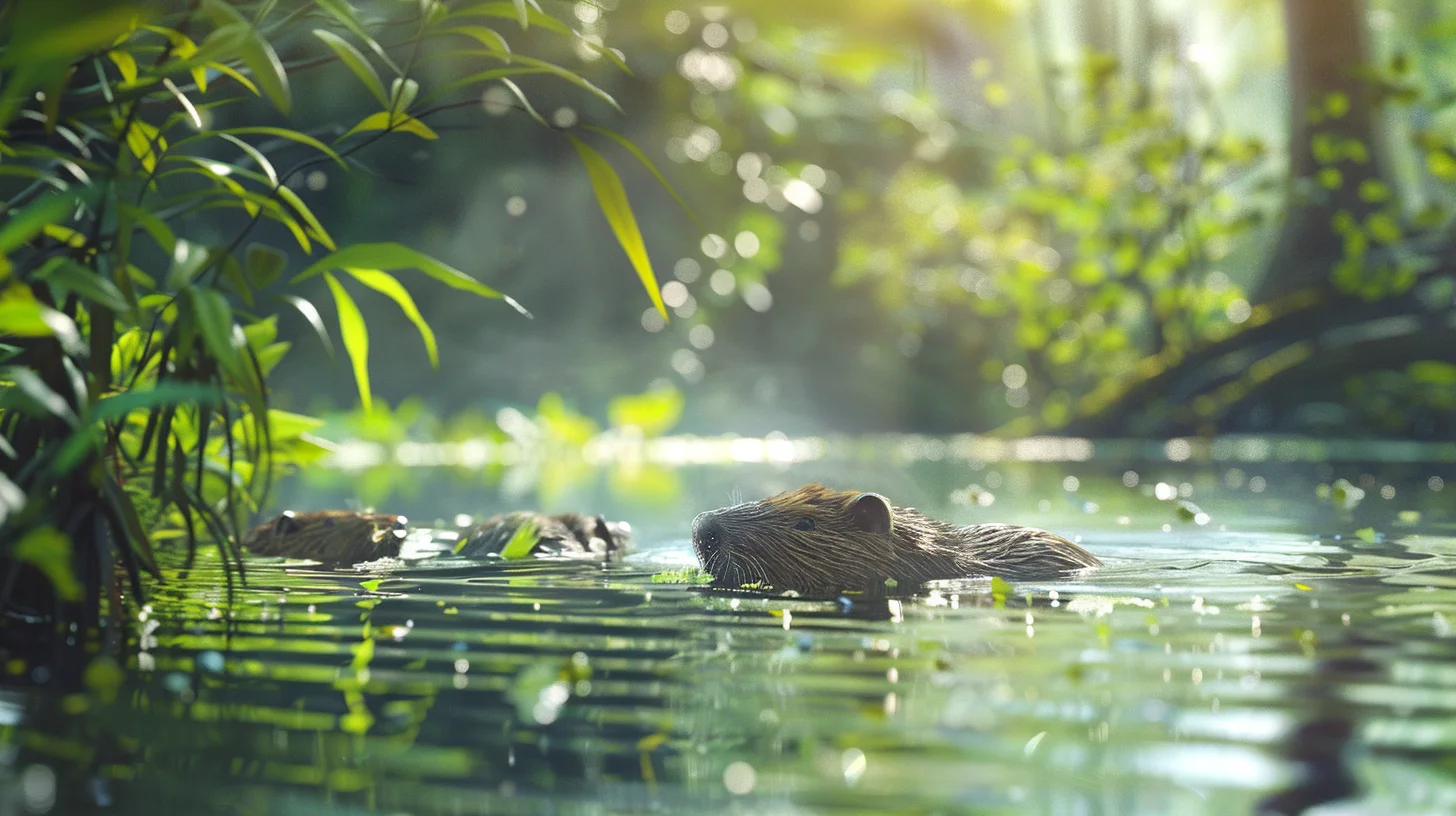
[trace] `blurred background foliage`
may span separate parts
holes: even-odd
[[[925,0],[688,5],[655,0],[108,3],[29,1],[4,6],[1,101],[7,354],[5,511],[42,538],[16,552],[50,553],[83,528],[132,542],[120,554],[149,563],[148,529],[158,522],[189,537],[234,538],[279,471],[319,457],[318,434],[388,442],[445,438],[534,439],[580,448],[604,427],[639,438],[668,433],[977,432],[1161,437],[1238,431],[1446,439],[1456,428],[1456,368],[1444,358],[1456,335],[1451,226],[1456,197],[1456,3],[1449,0]],[[650,492],[672,494],[669,475],[638,472]],[[25,495],[56,497],[50,522]],[[444,286],[405,285],[414,269]]]
[[[532,310],[536,321],[488,319],[480,304],[441,292],[419,294],[439,333],[445,377],[416,366],[409,324],[386,303],[360,302],[370,325],[406,340],[376,350],[378,393],[395,402],[417,394],[435,414],[535,405],[544,393],[561,393],[582,413],[604,419],[610,398],[670,383],[686,397],[680,428],[696,432],[981,431],[1159,435],[1234,430],[1438,437],[1453,428],[1433,343],[1451,338],[1452,285],[1445,260],[1453,199],[1451,2],[1225,0],[1220,2],[925,0],[895,3],[563,3],[548,8],[586,39],[543,38],[544,55],[580,71],[620,101],[628,116],[539,77],[521,78],[537,109],[554,123],[611,122],[660,164],[701,222],[685,217],[645,168],[623,167],[672,319],[665,323],[631,286],[626,258],[599,253],[607,234],[569,144],[531,137],[534,126],[496,86],[481,101],[500,118],[487,129],[442,127],[431,149],[399,139],[360,159],[376,172],[344,175],[322,167],[298,192],[356,236],[409,234],[422,249],[488,279]],[[306,412],[348,405],[347,373],[322,375],[326,352],[313,344],[280,365],[276,392],[282,404]],[[339,65],[315,73],[304,109],[322,116],[363,91]],[[599,40],[626,53],[632,74],[617,71],[586,43]]]

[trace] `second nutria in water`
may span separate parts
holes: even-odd
[[[1015,580],[1052,579],[1074,571],[1101,565],[1097,558],[1067,539],[1039,529],[994,523],[959,527],[927,517],[912,508],[893,507],[887,498],[875,493],[834,490],[816,483],[766,499],[703,513],[693,521],[692,544],[703,569],[714,577],[714,585],[727,588],[746,587],[827,595],[848,591],[883,593],[889,585],[908,592],[925,581],[976,576],[993,576]]]
[[[340,511],[286,512],[253,528],[242,542],[246,548],[261,555],[315,560],[330,565],[361,563],[398,555],[409,530],[407,517],[390,514]],[[462,532],[455,553],[470,558],[502,553],[524,527],[531,540],[527,551],[532,555],[577,555],[612,560],[624,554],[630,546],[632,528],[624,522],[610,522],[602,517],[572,513],[549,515],[530,512],[514,512],[495,516]]]

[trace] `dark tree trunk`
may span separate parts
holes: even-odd
[[[1289,89],[1289,174],[1293,191],[1288,215],[1265,276],[1255,293],[1257,301],[1265,301],[1293,291],[1326,283],[1333,265],[1343,257],[1343,240],[1330,225],[1336,214],[1346,211],[1360,219],[1371,207],[1359,198],[1360,182],[1377,177],[1375,108],[1368,87],[1356,76],[1357,69],[1369,63],[1362,20],[1365,10],[1364,0],[1284,0]],[[1353,139],[1366,146],[1366,160],[1361,163],[1342,151],[1340,160],[1321,162],[1312,147],[1317,136],[1324,134],[1342,142]],[[1338,171],[1343,183],[1332,189],[1320,183],[1316,176],[1328,167]],[[1349,108],[1341,115],[1333,115],[1326,102],[1333,95],[1344,96]]]

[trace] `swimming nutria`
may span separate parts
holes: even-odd
[[[903,594],[928,580],[992,575],[1008,579],[1051,579],[1072,571],[1101,565],[1097,558],[1065,538],[1039,529],[996,523],[959,527],[927,517],[912,508],[893,507],[887,498],[874,493],[834,490],[815,483],[770,498],[703,513],[694,518],[692,536],[694,551],[704,570],[713,576],[715,587],[752,588],[831,595],[847,590],[879,594],[895,587]]]
[[[397,556],[409,530],[407,518],[401,515],[340,511],[286,512],[254,528],[243,541],[245,548],[262,555],[309,559],[329,564],[350,564]],[[614,561],[630,547],[631,527],[624,522],[609,522],[602,517],[573,513],[550,515],[527,512],[515,512],[496,516],[463,531],[455,552],[466,557],[478,557],[502,552],[526,523],[535,525],[529,554],[588,555]]]

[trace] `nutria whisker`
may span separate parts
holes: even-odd
[[[1011,579],[1053,579],[1101,564],[1094,556],[1065,538],[1039,529],[996,523],[959,527],[927,517],[912,508],[895,507],[879,494],[834,490],[815,484],[760,501],[734,505],[698,515],[693,524],[693,546],[700,563],[718,586],[737,588],[754,581],[774,590],[814,593],[911,591],[927,580],[987,575]]]

